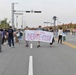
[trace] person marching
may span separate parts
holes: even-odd
[[[37,48],[40,47],[40,41],[38,41],[37,45],[38,43]],[[39,26],[37,30],[42,30],[41,26]]]
[[[25,47],[29,47],[29,41],[26,40],[26,37],[25,39],[25,43],[26,43]],[[29,27],[27,25],[24,32],[24,38],[26,35],[26,30],[29,30]]]
[[[11,26],[10,27],[7,31],[8,39],[9,48],[10,46],[11,48],[11,43],[14,49],[14,34],[13,36],[14,32]]]
[[[53,42],[55,42],[55,40],[53,36],[52,42],[51,41],[50,46],[54,43]],[[54,33],[53,29],[52,28],[51,26],[49,29],[49,32],[53,32]]]
[[[60,29],[58,31],[58,43],[59,45],[59,41],[62,45],[62,41],[63,31],[61,26]]]

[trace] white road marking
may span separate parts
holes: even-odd
[[[33,75],[33,56],[29,56],[29,64],[28,75]]]
[[[30,47],[31,48],[33,48],[33,44],[31,42]]]

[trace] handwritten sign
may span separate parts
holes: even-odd
[[[38,30],[26,30],[25,33],[25,40],[32,41],[36,41],[49,42],[47,43],[52,42],[53,36],[53,32],[50,32]]]

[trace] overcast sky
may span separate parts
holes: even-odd
[[[71,23],[76,23],[76,0],[0,0],[0,20],[5,19],[3,18],[8,18],[9,21],[11,18],[11,9],[12,11],[11,7],[11,3],[19,2],[18,3],[18,4],[13,5],[15,6],[15,10],[24,10],[26,11],[31,10],[35,10],[33,11],[38,10],[43,12],[39,14],[33,13],[28,14],[30,13],[24,13],[23,18],[24,23],[23,21],[24,27],[26,26],[24,25],[27,25],[31,27],[36,27],[40,25],[45,26],[43,25],[47,25],[47,24],[44,24],[44,22],[53,22],[52,18],[54,17],[52,16],[57,16],[58,18],[58,24],[63,23],[68,23],[73,22]],[[22,22],[22,15],[19,15],[18,18],[18,25],[20,26]],[[15,16],[15,23],[16,21],[16,14]],[[49,23],[48,26],[49,25],[50,25]]]

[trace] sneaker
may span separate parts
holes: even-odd
[[[29,47],[29,45],[24,46],[27,47]]]
[[[39,45],[38,45],[37,48],[41,46]]]

